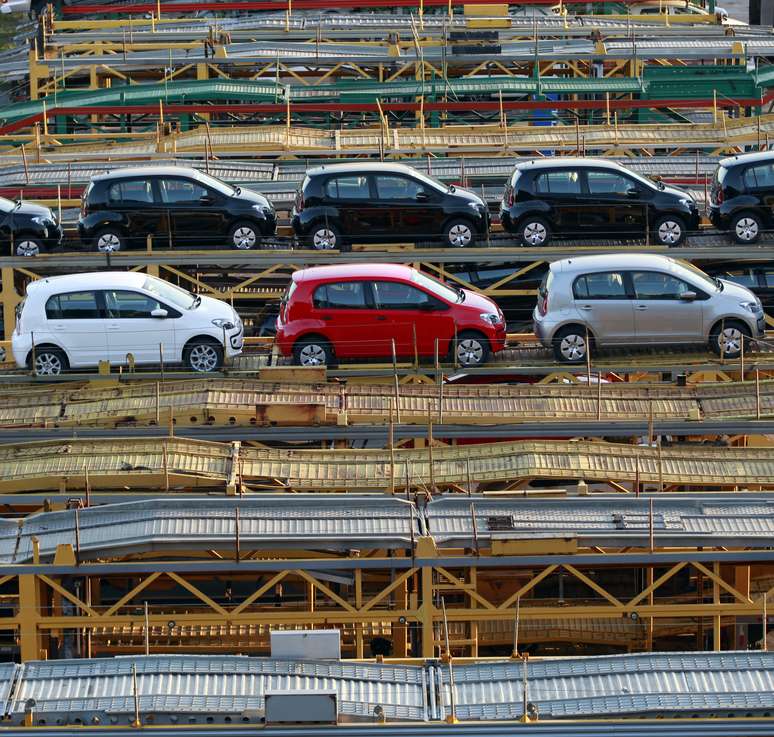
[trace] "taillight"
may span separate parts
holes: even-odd
[[[85,218],[87,214],[86,201],[82,197],[81,203],[80,214],[82,218]]]
[[[716,204],[720,205],[723,203],[724,199],[723,188],[720,186],[718,186],[715,195]]]
[[[303,211],[304,207],[304,200],[303,191],[298,191],[296,198],[296,211],[299,212]]]
[[[547,291],[540,295],[539,307],[539,311],[542,316],[546,315],[548,310],[548,293]]]
[[[509,207],[513,206],[514,202],[514,190],[512,186],[508,187],[507,199],[507,203],[508,207]]]

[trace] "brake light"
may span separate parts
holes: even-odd
[[[539,304],[539,311],[541,315],[546,316],[548,309],[548,292],[544,291],[541,296]]]
[[[514,202],[514,191],[513,187],[509,186],[508,188],[507,199],[507,203],[508,207],[509,207],[513,206]]]
[[[296,208],[297,212],[303,211],[304,207],[304,200],[303,191],[298,191],[296,198]]]
[[[723,203],[724,199],[723,188],[719,185],[715,193],[715,199],[717,204],[720,205]]]

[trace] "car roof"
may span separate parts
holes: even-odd
[[[183,176],[197,179],[201,176],[199,171],[189,167],[167,166],[143,166],[139,167],[118,168],[111,171],[92,176],[92,181],[100,181],[117,179],[129,177],[148,176]]]
[[[306,172],[307,176],[311,177],[334,173],[350,173],[365,172],[382,173],[386,172],[395,173],[414,174],[418,171],[404,164],[394,163],[364,161],[359,162],[325,165],[313,168]]]
[[[626,168],[616,162],[598,158],[574,157],[545,157],[547,158],[533,159],[517,164],[515,169],[523,171],[535,169],[575,167],[584,167],[605,168],[615,170],[623,170]]]
[[[341,264],[312,267],[294,272],[292,277],[295,282],[325,280],[375,278],[411,279],[415,270],[411,267],[401,264],[377,263],[368,263],[366,264]]]
[[[638,253],[615,253],[611,254],[604,254],[574,257],[553,262],[550,267],[552,271],[566,273],[573,273],[590,270],[605,269],[603,270],[642,268],[655,268],[672,270],[676,264],[673,258],[661,255]]]
[[[32,292],[57,293],[62,290],[101,289],[128,287],[136,288],[142,286],[149,275],[139,272],[124,272],[112,271],[110,272],[94,272],[64,275],[40,279],[30,283],[27,288],[28,293]]]
[[[760,162],[761,161],[774,161],[774,152],[770,151],[765,151],[728,157],[721,159],[718,165],[725,168],[729,168],[734,166]]]

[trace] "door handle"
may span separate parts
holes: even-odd
[[[329,321],[333,319],[333,317],[329,315],[324,315],[323,317],[322,315],[322,320]]]
[[[384,316],[376,316],[375,320],[376,319],[378,321],[385,321],[387,318]]]
[[[636,304],[635,309],[639,311],[644,311],[648,309],[647,305],[637,305]]]
[[[580,305],[580,309],[587,311],[591,310],[592,309],[592,305],[588,305]]]

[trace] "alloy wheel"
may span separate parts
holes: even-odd
[[[735,226],[735,232],[738,239],[744,241],[751,241],[758,237],[759,230],[759,226],[756,220],[750,217],[743,217],[738,220]]]
[[[545,242],[547,235],[546,229],[540,222],[534,222],[526,224],[523,233],[524,240],[531,245],[541,245]]]
[[[37,355],[35,359],[35,372],[37,376],[50,376],[62,374],[63,369],[62,360],[56,353],[44,352]]]
[[[18,243],[16,247],[16,255],[24,257],[30,257],[39,255],[40,249],[36,242],[28,240],[23,240]]]
[[[242,250],[249,250],[255,246],[257,239],[256,233],[253,229],[246,226],[241,226],[234,231],[232,239],[235,247]]]
[[[562,338],[560,344],[560,351],[563,357],[569,361],[578,361],[585,357],[587,348],[585,339],[581,336],[576,334],[569,334]]]
[[[323,347],[318,344],[314,344],[310,343],[301,348],[299,355],[299,361],[302,366],[318,366],[325,365],[326,361],[326,353]]]
[[[189,356],[189,365],[195,371],[204,373],[213,371],[217,368],[218,362],[218,353],[214,346],[207,344],[200,344],[194,346],[191,350]]]
[[[682,228],[680,224],[672,220],[666,220],[658,226],[658,239],[662,244],[673,245],[679,242],[682,236]]]
[[[472,237],[472,232],[470,227],[461,223],[457,223],[448,232],[448,241],[451,246],[456,247],[464,247],[471,243]]]
[[[120,250],[121,246],[120,238],[116,234],[109,232],[99,236],[97,243],[97,249],[102,252],[112,252]]]
[[[336,234],[331,230],[327,228],[321,228],[314,233],[313,240],[314,248],[320,250],[328,250],[336,248]]]
[[[718,337],[718,344],[720,348],[721,354],[730,354],[734,355],[741,352],[741,346],[743,338],[742,331],[734,327],[730,327],[722,330]]]
[[[484,349],[480,341],[473,338],[466,338],[458,342],[457,351],[457,358],[459,363],[464,366],[474,366],[479,364],[482,360],[484,353]]]

